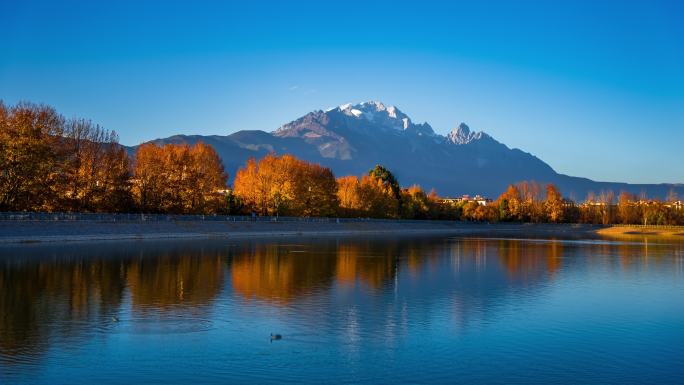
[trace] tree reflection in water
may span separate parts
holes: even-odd
[[[0,248],[0,357],[3,363],[12,363],[15,358],[41,356],[53,345],[108,332],[107,326],[114,315],[125,313],[144,318],[150,316],[159,318],[188,311],[210,319],[213,303],[220,297],[234,297],[261,306],[288,307],[312,297],[330,297],[322,307],[298,308],[306,322],[330,322],[344,323],[346,318],[338,309],[353,305],[357,317],[366,316],[378,321],[365,324],[370,328],[380,328],[386,319],[411,316],[429,318],[432,307],[448,299],[459,322],[465,324],[493,309],[499,300],[518,288],[543,290],[544,285],[580,263],[605,265],[612,269],[637,269],[661,263],[670,263],[674,252],[681,270],[682,245],[651,242],[630,243],[537,241],[427,238],[403,239],[342,239],[310,240],[297,245],[282,241],[271,242],[255,241],[232,243],[224,240],[204,241],[53,245],[26,245]],[[386,297],[382,307],[367,299],[377,295]],[[404,305],[396,302],[397,295],[401,295]],[[407,310],[405,303],[414,304]]]

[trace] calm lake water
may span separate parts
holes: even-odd
[[[684,244],[652,240],[648,242],[495,240],[447,238],[339,239],[256,241],[198,241],[5,246],[0,249],[0,384],[233,383],[463,383],[684,384]],[[282,340],[271,341],[270,333],[282,334]]]

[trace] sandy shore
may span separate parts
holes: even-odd
[[[0,221],[0,243],[74,242],[81,241],[116,240],[171,239],[248,238],[315,236],[386,235],[435,235],[534,238],[564,238],[568,239],[597,238],[603,226],[558,224],[490,224],[447,221],[410,221],[326,222],[233,222],[207,221],[113,222],[85,221],[9,221]]]

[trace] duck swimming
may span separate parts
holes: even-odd
[[[280,340],[282,339],[282,335],[278,334],[275,334],[271,333],[270,337],[271,341],[276,340]]]

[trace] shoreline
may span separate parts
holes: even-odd
[[[128,234],[106,235],[85,235],[63,236],[40,236],[25,238],[0,237],[0,244],[23,244],[88,242],[99,241],[133,241],[156,240],[200,240],[205,239],[209,240],[222,239],[232,240],[239,239],[298,237],[325,237],[375,235],[428,235],[455,234],[453,230],[416,230],[409,229],[399,232],[395,230],[355,231],[316,231],[254,232],[224,233],[173,233],[151,234]]]
[[[443,235],[468,237],[562,239],[640,238],[653,236],[684,240],[684,227],[631,226],[619,225],[610,226],[577,224],[483,223],[446,221],[403,221],[315,222],[250,222],[182,221],[148,222],[67,221],[34,220],[30,221],[0,220],[0,244],[21,244],[79,242],[156,240],[240,239],[296,237],[364,236]]]
[[[677,237],[684,240],[684,226],[667,226],[619,225],[612,225],[612,226],[601,229],[597,232],[599,235],[613,237],[639,237],[648,236],[671,237]]]

